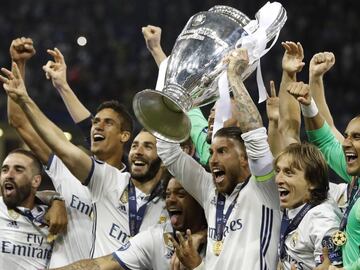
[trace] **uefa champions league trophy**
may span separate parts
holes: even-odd
[[[190,121],[186,113],[192,108],[206,105],[217,100],[219,96],[217,84],[219,77],[227,70],[222,60],[228,53],[236,47],[246,46],[248,50],[250,63],[242,75],[244,81],[256,68],[257,63],[268,42],[278,35],[286,20],[286,10],[277,2],[276,7],[269,3],[261,8],[256,15],[256,20],[251,21],[246,15],[232,7],[224,6],[216,6],[207,11],[198,13],[191,17],[177,39],[167,64],[164,87],[161,91],[146,89],[136,94],[133,100],[133,109],[138,120],[147,130],[160,139],[170,142],[178,143],[184,141],[189,137],[191,126]],[[272,16],[264,16],[268,12],[269,10]],[[272,6],[267,11],[263,8]]]

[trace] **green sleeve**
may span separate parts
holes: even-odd
[[[343,268],[346,270],[360,270],[360,258],[358,259],[354,262],[349,265],[348,265],[345,267]]]
[[[200,163],[203,165],[207,165],[210,156],[209,149],[210,145],[206,142],[207,134],[208,123],[204,116],[199,108],[191,109],[188,113],[191,123],[191,133],[190,135],[193,142],[195,146],[197,155],[200,159]]]
[[[306,131],[309,141],[318,147],[323,154],[328,164],[341,178],[347,182],[351,182],[351,176],[347,174],[346,169],[346,162],[344,153],[342,147],[341,143],[336,139],[331,130],[328,124],[325,122],[321,128],[316,130]]]

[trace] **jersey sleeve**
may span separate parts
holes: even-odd
[[[52,181],[53,184],[57,192],[61,193],[62,196],[64,196],[63,192],[70,189],[70,188],[74,182],[75,181],[80,181],[74,176],[72,174],[60,158],[59,159],[56,155],[52,154],[49,158],[45,171],[48,175]],[[67,190],[66,187],[70,187]]]
[[[161,158],[164,164],[172,175],[178,180],[188,193],[192,195],[204,208],[204,204],[209,196],[213,187],[212,177],[210,173],[206,172],[206,170],[190,156],[182,151],[179,145],[170,143],[157,139],[157,149],[159,157]]]
[[[113,256],[124,269],[139,270],[153,269],[152,266],[152,259],[157,259],[153,257],[154,253],[154,249],[156,245],[154,244],[154,240],[151,229],[141,232],[134,237],[130,239],[128,243],[113,253]]]
[[[273,156],[270,150],[269,145],[267,141],[266,129],[263,127],[242,134],[248,158],[250,170],[252,174],[250,181],[254,182],[255,187],[257,191],[261,193],[263,198],[271,204],[271,205],[278,206],[279,201],[278,200],[279,197],[276,184],[274,179],[275,175],[273,167]]]
[[[196,149],[196,152],[200,159],[200,163],[204,165],[207,165],[210,155],[209,150],[210,146],[211,145],[206,142],[207,137],[207,133],[208,123],[204,116],[199,108],[191,109],[188,113],[191,123],[191,130],[190,135]]]
[[[99,201],[105,196],[111,192],[119,188],[119,183],[126,183],[125,179],[128,177],[128,173],[122,173],[116,168],[108,164],[93,158],[93,169],[91,174],[90,172],[89,178],[88,187],[92,195],[93,202]]]
[[[351,264],[344,267],[345,270],[360,270],[360,259],[359,257],[356,261],[351,263]]]
[[[342,149],[341,143],[336,139],[331,130],[328,124],[325,122],[322,128],[316,130],[306,131],[307,136],[309,141],[318,147],[323,154],[327,162],[332,169],[343,179],[347,182],[351,182],[351,176],[347,174],[346,169],[346,162],[344,153]]]
[[[320,258],[322,254],[323,245],[323,241],[329,241],[333,233],[338,230],[340,223],[341,216],[340,211],[336,205],[334,201],[331,205],[327,203],[322,207],[312,214],[312,216],[310,220],[311,224],[309,224],[310,233],[309,235],[311,242],[314,246],[314,256],[315,262],[321,262]]]

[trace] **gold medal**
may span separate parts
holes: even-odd
[[[342,231],[339,230],[335,232],[332,235],[332,240],[335,245],[341,247],[339,246],[343,246],[346,242],[347,238],[346,240],[346,234]]]
[[[215,241],[215,243],[213,245],[213,253],[217,256],[219,256],[222,250],[223,246],[223,242],[221,241]]]
[[[15,220],[18,219],[19,215],[19,213],[12,209],[8,209],[8,213],[11,218]]]
[[[47,242],[51,244],[52,243],[57,239],[58,235],[57,234],[53,234],[49,233],[47,237]]]

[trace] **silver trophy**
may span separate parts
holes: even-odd
[[[165,85],[161,91],[146,89],[136,94],[133,100],[133,108],[138,121],[150,132],[155,136],[166,141],[177,143],[185,141],[189,137],[191,126],[190,121],[186,113],[192,108],[206,105],[217,100],[219,96],[217,82],[220,76],[227,69],[222,60],[235,46],[241,47],[242,40],[246,37],[255,36],[247,46],[250,60],[249,68],[241,75],[244,81],[256,68],[257,61],[261,56],[258,50],[257,33],[261,32],[265,38],[265,45],[279,33],[286,20],[286,11],[279,3],[276,16],[272,14],[270,19],[266,17],[264,28],[260,29],[262,24],[260,16],[266,12],[260,10],[256,15],[256,20],[251,21],[246,15],[232,7],[224,6],[216,6],[207,11],[198,13],[191,17],[177,39],[168,61],[165,78]],[[270,11],[274,14],[274,8]]]

